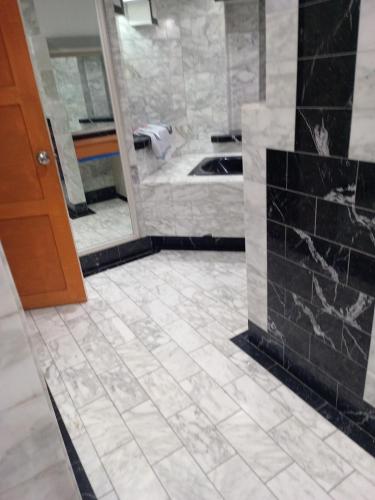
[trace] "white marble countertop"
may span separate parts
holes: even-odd
[[[47,395],[45,384],[36,365],[27,334],[25,316],[0,242],[0,423],[0,498],[9,500],[28,499],[48,500],[55,498],[61,500],[80,500],[80,496],[62,440],[52,407]]]
[[[191,154],[173,158],[165,164],[153,174],[148,176],[142,181],[141,185],[168,184],[203,184],[218,183],[233,184],[243,184],[243,175],[215,175],[193,176],[188,175],[194,167],[198,165],[204,158],[212,157],[235,156],[242,156],[238,153],[227,153],[205,154],[201,153],[199,154]]]

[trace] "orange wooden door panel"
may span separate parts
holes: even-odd
[[[44,116],[37,89],[19,10],[17,0],[0,0],[0,239],[11,268],[24,308],[41,307],[86,301],[86,296],[81,271],[73,240],[64,199]],[[46,150],[52,160],[48,166],[40,166],[36,159],[37,152]]]

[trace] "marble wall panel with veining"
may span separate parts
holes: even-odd
[[[2,431],[0,443],[0,498],[9,498],[36,499],[57,498],[78,500],[80,496],[49,398],[46,386],[36,362],[29,342],[26,319],[1,245],[0,246],[0,324],[1,342],[0,377],[2,382],[0,388],[0,416]]]

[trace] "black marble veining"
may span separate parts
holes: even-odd
[[[306,231],[313,232],[315,223],[315,206],[316,202],[313,198],[298,194],[288,191],[271,187],[268,187],[267,192],[267,217],[271,220],[292,226]]]
[[[298,62],[297,95],[297,107],[343,107],[351,108],[353,103],[353,98],[356,56],[352,54],[332,57],[315,58],[307,60],[301,60]]]
[[[349,148],[351,118],[352,114],[351,110],[343,109],[328,109],[322,108],[318,109],[302,108],[298,108],[296,112],[296,123],[295,146],[296,151],[316,153],[323,156],[332,156],[347,157]]]
[[[358,162],[350,161],[346,159],[338,158],[333,158],[309,154],[293,153],[288,153],[288,163],[287,188],[293,190],[323,198],[327,200],[343,203],[353,203],[355,198],[357,170]]]
[[[299,35],[298,54],[300,58],[305,57],[312,57],[350,52],[356,52],[357,44],[360,4],[360,0],[331,0],[326,2],[320,2],[312,3],[302,2],[299,11]]]

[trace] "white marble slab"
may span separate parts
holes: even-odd
[[[168,418],[191,404],[191,400],[164,368],[161,368],[146,375],[139,380],[143,388],[159,409],[162,414],[165,418]]]
[[[237,452],[260,478],[264,482],[269,480],[282,470],[292,463],[292,459],[244,412],[241,411],[218,425],[218,428]]]
[[[99,374],[100,381],[114,404],[120,413],[122,413],[134,407],[147,400],[147,396],[137,380],[126,367],[121,365],[115,367],[108,371]]]
[[[245,375],[224,386],[224,389],[234,401],[260,425],[263,429],[267,431],[287,419],[291,414],[289,410],[253,381],[248,375]]]
[[[100,457],[129,442],[133,439],[123,420],[117,410],[112,401],[107,397],[101,397],[80,409],[80,416],[99,456]]]
[[[155,465],[155,470],[160,480],[171,497],[175,500],[190,500],[194,499],[205,500],[222,500],[222,497],[189,454],[184,447]]]
[[[328,491],[337,485],[348,475],[352,472],[353,468],[344,460],[331,448],[327,444],[322,441],[296,418],[293,417],[272,430],[270,434],[275,440],[297,463],[308,474],[323,488]]]
[[[243,374],[235,364],[222,354],[212,345],[207,345],[193,352],[191,355],[198,365],[205,371],[220,385],[224,385],[240,377]]]
[[[59,497],[64,500],[73,499],[78,500],[80,496],[61,437],[44,381],[35,360],[28,338],[26,321],[16,289],[2,248],[0,243],[0,381],[0,414],[1,428],[0,451],[0,498],[15,500],[21,498],[27,500],[37,498],[43,500],[53,497]],[[42,328],[46,326],[46,321],[38,321]],[[36,314],[39,319],[42,315]],[[52,321],[49,315],[48,322]]]
[[[169,419],[171,425],[190,453],[206,473],[212,470],[235,454],[234,450],[200,409],[197,406],[193,405],[175,415]]]
[[[209,473],[208,476],[225,500],[247,500],[251,499],[272,500],[276,499],[270,491],[240,457],[236,455]],[[290,498],[285,496],[284,498]]]
[[[145,402],[125,413],[123,417],[127,425],[134,436],[138,444],[151,464],[158,462],[178,449],[182,447],[182,443],[178,438],[167,422],[162,416],[156,406],[150,400]]]
[[[135,441],[133,441],[104,456],[102,460],[105,468],[117,494],[120,500],[136,499],[149,500],[167,500],[168,496]]]
[[[181,385],[185,391],[190,397],[203,411],[212,423],[216,424],[232,415],[239,410],[238,406],[224,391],[216,382],[203,371],[183,381]]]
[[[331,497],[294,462],[292,465],[283,471],[268,482],[267,485],[277,498],[281,500],[288,498],[288,500],[298,500],[302,499],[315,500],[329,500]]]

